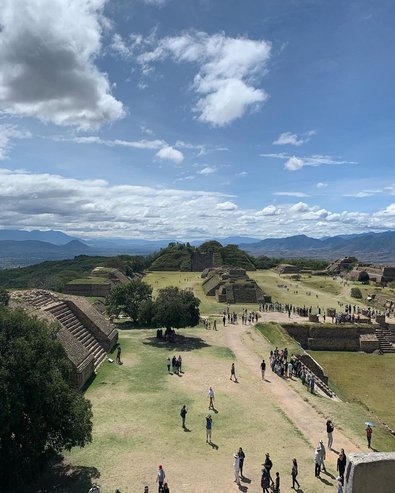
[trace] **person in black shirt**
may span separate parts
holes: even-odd
[[[328,449],[332,450],[333,438],[333,434],[334,426],[331,420],[327,420],[326,424],[328,440]]]
[[[242,448],[240,447],[238,452],[239,460],[239,469],[241,477],[243,476],[243,467],[245,456],[245,454]]]
[[[180,415],[182,419],[182,428],[185,429],[185,421],[187,413],[187,410],[186,405],[183,405],[183,406],[180,412]]]
[[[341,478],[344,478],[344,474],[346,465],[346,456],[343,448],[342,448],[337,460],[337,470]]]

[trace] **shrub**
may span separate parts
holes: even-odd
[[[357,287],[353,287],[352,289],[351,287],[351,297],[358,299],[362,299],[363,298],[361,290]]]

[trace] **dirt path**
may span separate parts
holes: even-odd
[[[250,326],[239,325],[229,325],[224,333],[225,343],[235,353],[237,364],[247,367],[251,373],[250,377],[260,381],[266,393],[286,414],[296,427],[300,430],[310,443],[312,447],[316,446],[321,438],[326,445],[326,430],[324,418],[313,408],[285,381],[272,372],[269,365],[267,365],[266,382],[261,382],[260,369],[261,358],[257,353],[263,346],[262,336]],[[339,451],[342,447],[349,452],[361,450],[359,446],[338,430],[334,431],[334,448]],[[326,459],[331,463],[335,463],[337,459],[337,454],[329,453]],[[265,359],[268,364],[268,359],[265,354]]]

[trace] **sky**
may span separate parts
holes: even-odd
[[[306,234],[314,237],[395,229],[395,102],[394,91],[395,69],[395,3],[389,0],[157,0],[2,0],[0,4],[0,227],[10,229],[56,229],[81,237],[107,237],[190,240],[239,235],[261,238]]]

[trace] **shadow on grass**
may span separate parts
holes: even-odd
[[[219,448],[219,446],[213,442],[209,442],[209,444],[214,450],[218,450]]]
[[[239,490],[245,493],[248,491],[248,487],[247,486],[239,485]]]
[[[245,483],[249,484],[251,483],[251,479],[247,477],[246,477],[243,475],[241,475],[241,481]]]
[[[40,479],[30,490],[26,490],[26,493],[39,491],[63,493],[69,492],[78,493],[86,493],[100,477],[100,472],[94,467],[72,466],[63,462],[61,457],[60,457],[49,466]]]
[[[144,340],[143,344],[148,345],[152,347],[162,348],[166,348],[173,351],[191,351],[196,349],[200,349],[211,346],[199,337],[193,337],[177,334],[174,342],[168,342],[163,339],[159,339],[155,337],[149,337]]]
[[[329,486],[333,486],[333,483],[325,479],[320,476],[318,476],[318,479],[323,483]]]

